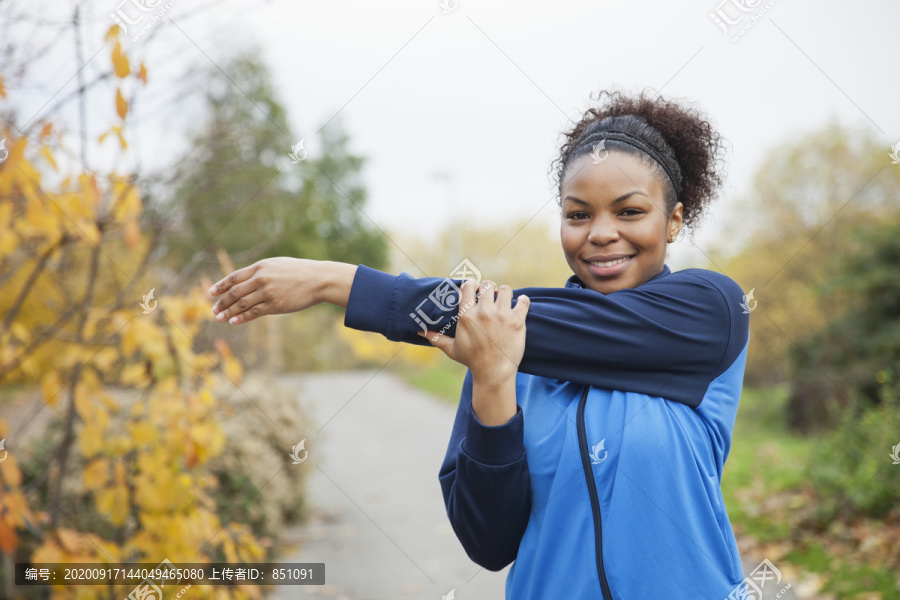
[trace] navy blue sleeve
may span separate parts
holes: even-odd
[[[513,291],[513,304],[522,293],[532,300],[526,320],[526,346],[519,370],[524,373],[612,389],[633,391],[698,406],[711,382],[737,359],[749,339],[749,312],[740,310],[744,294],[736,282],[724,275],[704,269],[688,269],[655,277],[641,286],[605,294],[579,287],[547,288],[524,288]],[[429,346],[428,342],[415,333],[426,328],[454,335],[457,310],[451,284],[458,286],[461,281],[430,277],[415,279],[405,273],[395,276],[359,265],[350,293],[344,324],[348,327],[381,333],[391,340]]]
[[[472,410],[472,374],[467,372],[455,421],[448,448],[439,476],[447,513],[455,533],[469,557],[477,564],[491,571],[499,571],[515,559],[530,516],[531,504],[530,480],[524,449],[524,418],[521,408],[517,406],[517,414],[505,424],[498,426],[485,426],[477,418]]]

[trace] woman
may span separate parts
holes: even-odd
[[[721,478],[738,407],[749,336],[749,322],[740,287],[727,276],[698,268],[672,273],[665,264],[666,248],[684,226],[693,227],[720,185],[721,139],[696,110],[656,98],[602,93],[603,106],[589,110],[566,136],[558,162],[562,247],[573,274],[562,288],[497,289],[491,281],[465,283],[454,311],[427,301],[438,280],[384,274],[369,267],[278,258],[236,271],[213,288],[212,294],[226,293],[213,310],[240,323],[261,315],[299,310],[325,300],[346,307],[345,326],[381,333],[395,341],[427,344],[413,315],[424,308],[430,342],[468,367],[455,424],[440,475],[447,511],[457,536],[474,562],[496,571],[515,561],[507,579],[506,596],[517,600],[590,599],[726,598],[743,579],[739,554],[721,494]]]

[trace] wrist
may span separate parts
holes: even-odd
[[[516,381],[515,372],[511,376],[507,374],[499,375],[485,375],[485,371],[477,375],[473,374],[472,409],[479,421],[485,426],[498,426],[506,423],[517,413],[516,392]]]
[[[488,384],[492,385],[513,383],[514,385],[518,370],[516,365],[509,360],[504,358],[502,362],[496,364],[476,366],[475,368],[469,367],[474,381],[478,381],[484,384]]]
[[[318,288],[317,301],[326,302],[346,308],[348,303],[350,292],[358,265],[331,261],[318,261],[321,271],[320,282]]]

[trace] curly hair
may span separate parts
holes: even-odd
[[[724,181],[726,142],[699,110],[683,102],[676,103],[645,91],[636,96],[629,96],[620,91],[602,90],[594,101],[601,101],[601,106],[588,109],[578,123],[565,134],[559,157],[551,165],[557,165],[557,190],[560,195],[562,183],[569,167],[580,157],[592,151],[591,139],[599,140],[604,130],[612,128],[638,138],[664,159],[665,168],[648,154],[626,143],[610,140],[605,148],[638,156],[665,184],[665,202],[668,216],[679,200],[683,205],[683,225],[693,231]]]

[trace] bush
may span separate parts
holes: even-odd
[[[226,415],[222,423],[227,439],[225,450],[209,464],[219,483],[215,497],[218,513],[223,522],[233,519],[249,525],[256,536],[272,538],[277,542],[287,525],[301,522],[306,515],[305,480],[310,464],[293,465],[289,455],[293,446],[306,437],[310,429],[299,408],[297,394],[260,375],[249,374],[237,387],[225,380],[216,394]]]
[[[812,462],[808,465],[811,482],[822,501],[818,511],[819,525],[825,525],[840,509],[851,511],[844,519],[859,515],[883,519],[895,505],[897,492],[900,487],[900,465],[894,465],[890,455],[892,448],[900,443],[900,401],[896,384],[885,371],[879,371],[878,380],[882,382],[880,391],[881,401],[878,405],[862,408],[852,405],[843,410],[836,429],[820,438],[811,454]]]

